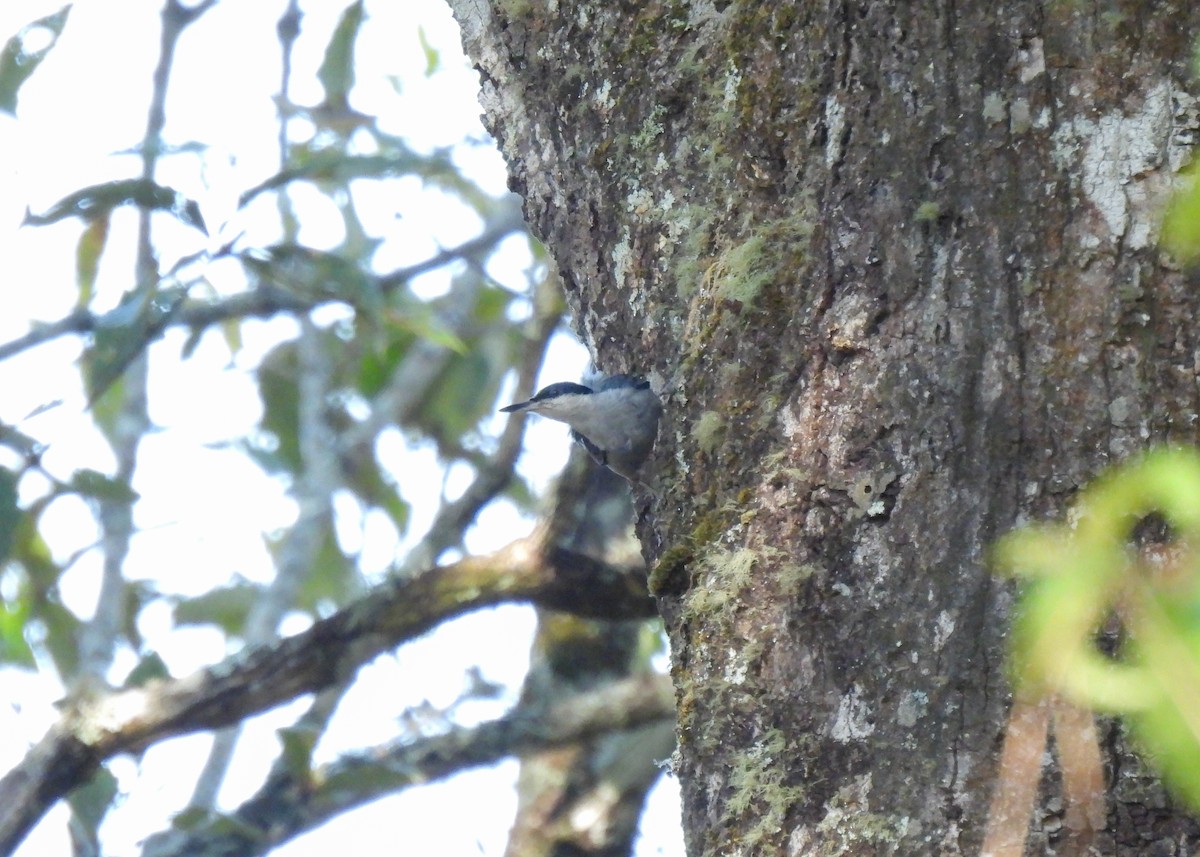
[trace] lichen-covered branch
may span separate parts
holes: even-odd
[[[653,616],[656,606],[646,593],[643,569],[616,568],[569,551],[546,545],[537,533],[487,556],[471,557],[408,579],[396,579],[300,634],[241,654],[183,679],[151,682],[144,687],[72,699],[60,720],[16,768],[0,780],[0,853],[9,854],[29,829],[55,801],[86,780],[103,760],[121,752],[140,750],[167,737],[226,726],[305,693],[316,692],[346,678],[377,654],[422,634],[442,621],[478,608],[504,602],[523,601],[584,616],[633,619]]]
[[[337,301],[330,295],[305,295],[268,283],[261,283],[248,291],[211,301],[186,300],[171,317],[166,326],[199,330],[232,319],[266,318],[282,313],[298,314]],[[426,259],[380,277],[375,281],[381,293],[385,294],[398,288],[415,277],[461,259],[477,260],[506,237],[525,229],[518,213],[514,209],[490,225],[478,236],[453,247],[442,250]],[[19,354],[65,335],[93,333],[105,321],[105,315],[80,307],[57,321],[36,324],[28,333],[0,345],[0,361]]]
[[[521,755],[585,741],[599,735],[630,730],[656,723],[668,725],[673,721],[674,704],[670,681],[664,676],[648,674],[531,705],[526,703],[503,717],[472,728],[457,728],[446,734],[398,742],[389,747],[344,757],[333,763],[310,770],[279,769],[252,799],[234,813],[235,825],[223,816],[185,832],[173,831],[160,834],[147,844],[147,852],[157,857],[218,853],[227,857],[256,857],[336,816],[407,787],[439,779],[469,767],[490,764],[511,755]]]

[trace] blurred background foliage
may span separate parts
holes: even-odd
[[[180,669],[146,637],[147,616],[168,607],[170,627],[219,629],[226,650],[268,643],[279,631],[328,614],[388,575],[412,575],[464,550],[482,512],[503,503],[513,511],[496,513],[502,542],[515,537],[514,523],[544,507],[532,485],[514,474],[524,427],[496,419],[497,400],[531,388],[550,349],[560,356],[549,380],[575,376],[583,366],[582,349],[567,344],[562,305],[543,250],[525,233],[516,197],[481,186],[477,167],[482,151],[498,165],[493,143],[480,132],[444,146],[415,142],[395,128],[438,122],[438,116],[364,112],[358,94],[364,81],[400,96],[412,82],[361,61],[364,39],[419,58],[422,77],[433,79],[464,66],[412,21],[401,31],[378,18],[382,4],[343,2],[331,27],[310,26],[310,13],[333,5],[279,0],[273,36],[254,56],[200,56],[186,50],[192,31],[219,11],[225,28],[242,26],[231,3],[166,1],[161,7],[160,51],[145,105],[145,130],[138,144],[111,154],[104,178],[53,200],[27,199],[23,231],[54,229],[74,250],[74,284],[61,316],[41,319],[0,345],[0,362],[34,358],[52,343],[77,342],[78,390],[43,390],[44,406],[0,420],[0,662],[51,679],[61,692],[134,684]],[[176,367],[218,350],[228,371],[252,380],[258,415],[248,432],[207,442],[206,450],[244,457],[277,483],[293,513],[281,523],[255,521],[274,566],[268,574],[241,574],[236,556],[206,586],[179,587],[129,572],[128,560],[145,530],[147,496],[172,473],[146,473],[144,443],[165,429],[153,419],[159,380],[184,397],[210,395]],[[174,134],[171,119],[189,109],[174,93],[176,75],[203,75],[211,62],[275,64],[274,168],[230,186],[230,155],[209,139]],[[0,108],[19,125],[30,83],[67,41],[79,12],[67,5],[21,25],[0,54]],[[72,800],[71,838],[78,853],[100,853],[100,827],[115,798],[132,787],[107,771]],[[191,810],[212,813],[238,738],[234,732],[219,738],[193,783]],[[413,216],[390,202],[416,190],[439,197],[442,211],[428,214],[431,236],[448,218],[466,237],[449,244],[427,237],[412,251]],[[95,538],[67,552],[51,512],[68,497],[82,501],[93,523]],[[41,419],[57,411],[98,430],[111,455],[63,454],[74,441]],[[645,668],[660,645],[654,631],[622,628],[620,673]],[[614,521],[591,551],[630,559],[628,500],[618,499]],[[66,588],[74,565],[87,565],[95,611],[79,607]],[[321,734],[345,689],[307,709],[305,724]],[[476,674],[459,700],[518,697]],[[453,725],[458,709],[425,705],[403,723],[433,719],[435,731]],[[296,66],[300,39],[324,39],[315,73]],[[240,504],[238,484],[227,484],[210,504]],[[74,36],[109,40],[116,51],[123,36],[116,30]]]
[[[1105,714],[1121,714],[1133,739],[1179,797],[1195,810],[1200,810],[1200,654],[1200,458],[1195,449],[1162,447],[1103,474],[1080,494],[1067,524],[1022,527],[1002,539],[995,550],[998,567],[1025,579],[1010,642],[1014,683],[1019,698],[1029,702],[1058,694],[1073,704]]]
[[[354,588],[355,562],[336,546],[328,503],[331,490],[349,491],[364,512],[383,512],[399,537],[408,531],[411,509],[396,485],[404,477],[378,464],[374,445],[380,433],[400,427],[409,438],[434,442],[442,466],[481,464],[492,446],[481,423],[493,415],[500,386],[520,356],[533,288],[545,272],[543,252],[523,232],[516,198],[489,195],[458,171],[450,149],[419,153],[349,106],[355,79],[355,41],[368,20],[361,1],[346,6],[331,36],[317,75],[324,93],[321,104],[308,108],[290,105],[286,78],[280,94],[280,170],[240,194],[238,212],[267,195],[274,201],[279,241],[262,247],[222,223],[205,224],[200,203],[148,176],[104,182],[73,192],[41,212],[27,213],[26,229],[71,219],[78,222],[76,310],[64,319],[35,324],[24,340],[8,344],[9,355],[67,333],[83,334],[82,375],[91,418],[115,447],[126,442],[120,423],[144,403],[128,387],[127,372],[171,326],[189,334],[181,350],[153,358],[186,360],[204,337],[221,336],[234,359],[242,345],[246,319],[286,313],[306,320],[300,334],[272,345],[260,359],[255,372],[262,406],[259,430],[233,444],[299,491],[316,455],[333,454],[332,470],[314,492],[326,507],[314,516],[320,585],[336,604]],[[0,440],[21,463],[0,469],[0,546],[14,593],[4,601],[8,617],[5,655],[26,664],[34,663],[28,626],[42,628],[46,641],[74,638],[77,619],[58,607],[59,564],[51,560],[37,522],[56,498],[73,493],[104,504],[135,504],[132,475],[82,468],[65,477],[47,472],[40,459],[46,443],[17,425],[4,425]],[[408,176],[455,197],[483,224],[478,238],[404,269],[379,270],[374,257],[387,235],[369,235],[362,225],[354,186]],[[112,309],[97,310],[96,277],[110,238],[113,213],[125,205],[201,232],[207,246],[165,266],[159,245],[149,247],[151,276],[131,282]],[[68,7],[32,22],[7,43],[0,72],[0,107],[14,113],[20,88],[49,54],[72,9]],[[287,193],[302,182],[335,207],[341,220],[342,239],[328,249],[307,248],[295,237],[304,211]],[[232,632],[239,592],[249,608],[253,587],[237,584],[220,598],[210,594],[177,607],[187,621],[211,621]],[[501,243],[513,235],[528,243],[532,257],[525,281],[500,283],[487,272],[487,261]],[[208,155],[204,140],[169,142],[150,134],[139,148],[150,164],[166,149],[202,161]],[[454,270],[447,290],[435,298],[419,296],[408,287],[416,277],[447,266]],[[176,38],[210,6],[167,5],[167,39]],[[237,264],[244,285],[236,292],[209,279],[213,266],[223,259]],[[279,25],[282,51],[290,51],[303,18],[298,4],[291,5]],[[62,677],[71,676],[80,668],[70,645],[47,648]],[[32,472],[44,477],[48,491],[19,503],[17,485]],[[428,74],[437,74],[441,57],[417,34],[408,34],[426,53]],[[305,434],[319,430],[334,441],[334,448],[305,449]],[[136,612],[148,592],[130,594],[128,609]],[[293,606],[312,611],[318,603],[311,595]],[[25,49],[39,30],[53,37]],[[529,509],[529,492],[514,495]]]

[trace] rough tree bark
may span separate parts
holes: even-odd
[[[654,461],[657,485],[640,530],[673,649],[684,823],[690,854],[977,854],[1009,701],[1002,654],[1012,590],[986,570],[987,545],[1017,521],[1059,514],[1077,488],[1104,465],[1158,440],[1196,440],[1199,289],[1154,249],[1158,203],[1200,128],[1189,64],[1200,8],[1191,3],[647,2],[450,0],[482,78],[482,102],[532,226],[556,257],[578,328],[603,370],[647,372],[668,405]],[[1190,853],[1200,841],[1197,825],[1175,812],[1111,726],[1107,727],[1108,819],[1090,847],[1102,854]],[[1068,834],[1052,777],[1033,821],[1029,853],[1084,848]]]

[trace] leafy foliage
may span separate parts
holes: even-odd
[[[481,508],[501,496],[528,510],[536,503],[528,486],[512,483],[523,423],[493,423],[498,391],[514,373],[530,389],[563,309],[544,280],[545,254],[531,245],[525,270],[498,263],[524,233],[516,198],[485,192],[462,166],[474,160],[480,134],[448,146],[383,129],[383,116],[361,111],[375,67],[360,58],[375,6],[353,0],[332,24],[318,69],[303,82],[291,61],[297,39],[312,35],[300,3],[289,4],[276,27],[285,82],[273,96],[279,123],[266,138],[277,166],[239,174],[214,139],[172,139],[171,115],[188,107],[168,97],[171,68],[155,75],[143,140],[112,155],[106,172],[46,204],[23,202],[28,233],[62,236],[75,270],[60,283],[65,315],[0,346],[2,360],[63,336],[78,338],[78,414],[72,429],[109,446],[99,453],[38,419],[72,407],[73,389],[48,391],[54,402],[27,415],[5,413],[0,427],[0,667],[41,672],[73,703],[105,696],[107,686],[154,691],[181,674],[160,627],[219,641],[228,650],[269,651],[285,621],[322,629],[326,617],[358,616],[364,590],[386,591],[462,546]],[[221,380],[251,388],[257,411],[233,434],[197,441],[181,457],[234,459],[289,499],[292,518],[246,522],[264,547],[255,569],[231,547],[202,589],[177,574],[195,543],[236,544],[218,528],[191,542],[191,506],[164,513],[163,496],[203,500],[204,509],[247,508],[246,487],[153,453],[158,437],[186,435],[186,419],[158,425],[163,390],[219,413],[226,404],[189,370],[216,354],[226,361]],[[294,725],[278,731],[279,755],[264,791],[288,776],[305,785],[290,797],[303,799],[314,785],[312,756],[343,689],[326,691]],[[100,824],[122,810],[115,778],[104,770],[72,799],[71,835],[81,853],[105,851]],[[258,805],[223,816],[198,797],[197,806],[173,818],[170,835],[199,831],[248,839],[279,829]],[[415,28],[402,48],[417,60],[407,80],[390,79],[396,96],[455,65],[429,31]],[[221,3],[164,0],[162,44],[166,58],[191,24]],[[439,731],[454,730],[458,702],[500,703],[492,682],[473,672],[459,701],[432,717]],[[422,778],[405,768],[403,777],[355,777],[356,801],[370,800]],[[454,203],[453,217],[400,216],[413,194]],[[486,587],[472,585],[428,594],[436,609],[471,603]],[[197,782],[197,794],[215,793],[228,758],[218,748]],[[11,86],[11,113],[19,86],[43,57],[14,38],[23,76]],[[81,610],[73,577],[100,581],[94,614]],[[425,631],[442,615],[404,604],[404,622]],[[503,741],[480,757],[464,746],[459,765],[504,756]],[[288,818],[295,835],[336,810],[317,808],[317,816]],[[293,102],[301,82],[321,90],[317,105]],[[168,550],[143,550],[157,529],[170,533]],[[64,28],[67,10],[36,26]],[[389,559],[367,538],[368,530],[394,552]],[[63,519],[79,529],[64,536]]]
[[[1200,805],[1200,453],[1189,449],[1158,449],[1133,463],[1103,475],[1080,496],[1070,524],[1025,528],[1006,537],[995,549],[999,567],[1026,578],[1011,641],[1013,671],[1019,692],[1030,699],[1057,692],[1079,705],[1124,716],[1134,735],[1169,783],[1196,810]],[[1167,541],[1138,546],[1134,535],[1160,515],[1170,537]],[[1113,617],[1124,627],[1124,638],[1116,654],[1108,653],[1098,636]]]
[[[35,71],[54,46],[66,23],[72,4],[67,4],[58,11],[30,23],[8,41],[0,55],[0,110],[11,115],[15,114],[19,89]],[[44,34],[44,44],[27,47],[27,43],[34,41],[39,34]]]
[[[419,154],[405,141],[377,129],[375,117],[359,115],[348,125],[344,120],[357,77],[356,42],[368,20],[362,1],[347,5],[330,37],[317,77],[325,96],[322,107],[302,110],[316,125],[318,133],[289,142],[280,169],[239,193],[239,211],[267,195],[287,209],[286,193],[302,184],[322,194],[343,215],[345,239],[340,247],[317,249],[290,237],[269,245],[229,244],[213,254],[195,254],[157,279],[130,285],[109,311],[91,315],[106,252],[114,240],[113,213],[121,208],[167,213],[186,226],[207,230],[199,201],[146,177],[97,183],[69,193],[40,213],[26,212],[27,227],[43,227],[77,218],[83,222],[76,247],[78,330],[89,334],[80,364],[93,419],[113,439],[129,399],[125,373],[173,326],[193,327],[184,354],[190,354],[206,331],[216,326],[234,356],[246,343],[245,324],[261,306],[302,314],[312,307],[336,305],[346,310],[340,321],[314,331],[328,374],[320,416],[334,437],[358,433],[341,448],[327,450],[337,461],[337,484],[355,495],[365,510],[381,510],[399,535],[407,530],[412,510],[399,491],[399,478],[379,466],[372,444],[379,433],[398,423],[415,437],[429,436],[447,459],[476,456],[461,440],[489,410],[522,337],[509,316],[520,292],[491,283],[478,265],[512,229],[498,230],[488,245],[471,248],[472,268],[458,275],[449,294],[432,302],[415,297],[404,272],[375,273],[371,257],[380,240],[365,235],[350,185],[409,176],[459,195],[487,223],[500,218],[515,223],[510,200],[490,198],[457,172],[448,149]],[[27,469],[0,469],[0,555],[12,555],[11,570],[30,583],[4,613],[5,658],[28,665],[31,655],[21,636],[40,626],[65,675],[71,675],[72,626],[56,589],[63,568],[43,543],[36,514],[17,506],[17,486],[25,472],[38,470],[39,440],[5,426]],[[304,367],[298,340],[290,337],[269,348],[254,373],[263,406],[259,433],[231,442],[271,473],[301,481],[315,464],[305,448]],[[327,528],[310,560],[315,571],[294,607],[310,611],[346,599],[359,570]],[[261,588],[242,581],[174,604],[178,623],[211,622],[233,637],[244,625]],[[63,479],[53,478],[54,496],[72,492],[99,504],[134,504],[139,497],[128,481],[85,465]],[[21,49],[33,29],[46,28],[57,37],[67,22],[67,8],[29,26],[9,42],[5,60],[11,64],[7,104],[14,110],[16,87],[30,75],[54,42],[34,52]],[[232,260],[241,265],[246,284],[245,302],[208,288],[207,265]],[[150,142],[125,152],[191,158],[204,166],[212,154],[205,143]],[[397,398],[394,380],[417,364],[430,370],[407,390],[398,413],[372,413]],[[423,32],[413,38],[430,72],[434,51]],[[422,274],[463,258],[447,252],[441,262],[419,268]],[[288,534],[272,536],[277,550]]]
[[[13,539],[21,514],[17,501],[16,476],[9,470],[0,467],[0,562],[10,555]]]
[[[143,353],[148,345],[160,336],[175,314],[182,308],[186,293],[181,287],[169,287],[157,292],[142,290],[132,290],[124,295],[120,305],[97,320],[91,346],[84,356],[85,381],[90,401],[94,403],[117,381],[132,362]]]
[[[1194,162],[1181,174],[1181,185],[1171,197],[1164,220],[1162,240],[1164,247],[1181,261],[1194,263],[1200,256],[1200,183],[1197,179],[1197,168]]]
[[[105,217],[118,207],[132,205],[147,211],[161,210],[170,213],[186,224],[206,232],[206,227],[197,202],[187,198],[177,191],[147,179],[123,179],[81,189],[66,196],[40,215],[28,211],[25,220],[27,225],[46,226],[67,218],[77,217],[90,221]]]
[[[86,784],[72,793],[69,799],[72,811],[71,826],[72,839],[76,844],[76,853],[99,852],[99,828],[118,793],[118,784],[116,779],[107,768],[102,767],[97,774]]]
[[[385,521],[398,544],[412,528],[411,476],[384,466],[377,451],[380,438],[399,429],[410,443],[436,447],[445,468],[458,461],[480,468],[492,443],[479,429],[525,341],[520,320],[539,272],[497,283],[486,269],[501,240],[522,232],[515,200],[484,193],[457,165],[463,145],[421,148],[379,127],[379,118],[351,108],[364,73],[358,55],[360,35],[372,24],[364,1],[347,4],[330,33],[315,79],[323,98],[318,106],[293,105],[287,86],[275,97],[280,109],[278,169],[220,192],[237,203],[232,213],[209,203],[212,187],[167,184],[157,177],[161,160],[188,167],[170,174],[220,175],[221,157],[208,140],[174,141],[154,127],[155,106],[145,140],[112,156],[119,170],[138,160],[139,174],[87,184],[42,207],[26,207],[25,229],[53,227],[74,242],[74,311],[56,322],[34,325],[27,336],[3,346],[9,357],[63,335],[80,336],[79,381],[86,397],[85,413],[120,463],[42,454],[63,449],[17,418],[0,429],[0,664],[29,670],[50,663],[65,686],[99,665],[87,663],[89,626],[65,604],[66,573],[76,562],[102,554],[119,566],[147,505],[137,450],[154,427],[147,408],[146,377],[175,376],[180,365],[217,340],[254,387],[262,407],[255,431],[211,445],[227,455],[245,455],[291,491],[303,513],[293,525],[262,534],[278,578],[265,583],[236,574],[205,592],[185,594],[118,577],[110,582],[114,598],[97,609],[117,634],[98,648],[131,653],[136,667],[104,676],[112,684],[139,684],[168,674],[168,663],[143,640],[140,624],[151,607],[167,605],[176,628],[203,626],[239,643],[262,644],[255,628],[274,628],[284,615],[321,616],[343,605],[364,587],[359,551],[343,545],[333,500],[349,498],[359,517]],[[453,197],[481,224],[481,234],[458,247],[441,247],[401,268],[379,260],[398,240],[363,200],[395,191],[400,178]],[[16,115],[19,88],[36,71],[68,24],[68,6],[13,35],[0,58],[0,110]],[[65,551],[53,544],[59,533],[51,524],[67,497],[92,513],[101,541]],[[75,835],[94,850],[97,827],[114,795],[109,776],[76,800]],[[175,39],[214,4],[183,6],[168,0],[164,41]],[[427,77],[445,64],[425,31],[408,39]],[[297,6],[277,26],[282,50],[289,53],[303,17]],[[283,314],[296,320],[289,334],[264,336],[257,321]],[[317,208],[339,221],[313,242],[305,219]],[[435,299],[413,288],[414,279],[432,274],[446,285]],[[154,93],[166,115],[185,107],[168,99],[164,78]],[[134,217],[146,223],[151,245],[142,247],[128,226]],[[188,333],[182,349],[166,348],[162,341],[176,328]],[[418,486],[431,502],[442,500],[437,483]],[[470,521],[438,539],[456,544]],[[297,741],[287,739],[287,759],[299,758]],[[130,250],[140,254],[131,271]]]
[[[325,92],[326,105],[348,109],[349,94],[355,83],[354,46],[364,19],[364,6],[362,0],[355,0],[343,12],[325,52],[324,59],[318,71],[318,78]]]

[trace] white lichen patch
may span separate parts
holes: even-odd
[[[1018,79],[1023,83],[1028,83],[1045,73],[1046,67],[1042,38],[1032,38],[1029,43],[1028,47],[1017,51],[1017,65]]]
[[[1033,124],[1030,103],[1026,98],[1017,98],[1012,103],[1009,113],[1009,130],[1015,136],[1019,136],[1028,132]]]
[[[1081,191],[1099,214],[1108,232],[1108,236],[1096,236],[1137,250],[1153,242],[1153,225],[1157,210],[1155,189],[1166,184],[1161,180],[1153,186],[1147,184],[1167,163],[1175,130],[1173,122],[1176,109],[1169,81],[1160,81],[1147,91],[1139,105],[1128,113],[1118,110],[1109,111],[1095,119],[1079,116],[1059,127],[1052,136],[1054,162],[1063,169],[1079,169]]]
[[[792,403],[779,410],[779,415],[782,426],[783,433],[786,438],[791,439],[802,432],[804,428],[804,414],[798,413],[799,403]]]
[[[875,297],[852,291],[836,301],[827,314],[827,326],[831,343],[835,348],[843,350],[854,350],[867,348],[878,313]]]
[[[860,686],[856,684],[841,698],[830,733],[832,738],[842,743],[863,739],[873,734],[875,728],[870,718],[870,708],[862,698]]]
[[[739,652],[731,648],[727,652],[727,659],[723,674],[724,679],[726,683],[732,686],[739,686],[744,685],[748,670],[748,665],[741,657]]]
[[[724,101],[723,105],[726,110],[734,105],[736,101],[742,78],[740,71],[731,63],[725,80],[723,96]]]
[[[639,185],[626,196],[625,206],[627,211],[640,216],[646,214],[653,206],[654,201],[653,196],[650,190]]]
[[[985,96],[982,111],[983,118],[990,124],[997,124],[1003,121],[1006,117],[1007,109],[1005,101],[1002,95],[998,93],[990,93]]]
[[[870,799],[873,784],[871,774],[860,776],[839,790],[826,804],[825,814],[817,824],[806,829],[802,836],[795,832],[789,837],[788,848],[789,857],[812,854],[833,855],[896,853],[896,841],[916,832],[914,820],[906,816],[892,816],[873,810]]]
[[[983,400],[987,405],[991,405],[1000,399],[1009,388],[1010,384],[1019,371],[1019,363],[1015,355],[999,352],[993,349],[986,354],[982,371],[981,391]]]
[[[942,611],[938,616],[935,624],[934,635],[934,649],[940,651],[956,628],[956,622],[952,616],[947,611]]]
[[[827,167],[831,167],[840,160],[843,154],[843,137],[845,121],[845,107],[835,94],[826,99],[824,120],[826,128],[826,138],[825,159]]]
[[[898,705],[896,719],[898,724],[907,728],[913,727],[924,714],[928,706],[928,695],[919,691],[912,691],[905,695]]]
[[[614,276],[618,285],[626,282],[632,270],[632,251],[627,233],[618,241],[613,250],[613,262]]]
[[[592,96],[593,102],[600,113],[607,117],[615,105],[615,103],[611,95],[611,81],[605,79]]]

